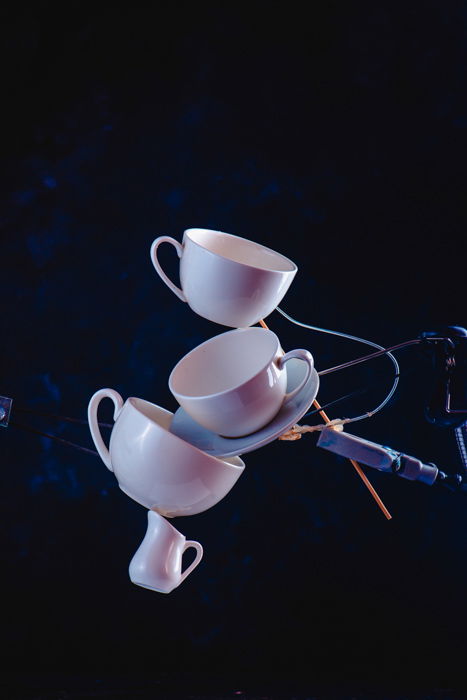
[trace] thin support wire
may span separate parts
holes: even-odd
[[[83,425],[88,425],[88,420],[84,419],[74,418],[53,413],[41,411],[40,410],[22,407],[15,406],[14,410],[16,414],[17,412],[33,414],[42,417],[55,419],[61,422],[66,422],[78,424]],[[99,422],[99,427],[113,428],[113,424],[109,423],[105,423]]]
[[[319,376],[323,376],[326,374],[346,368],[384,354],[387,355],[393,364],[395,372],[392,386],[389,392],[383,401],[373,410],[364,414],[352,418],[347,422],[355,422],[372,416],[384,408],[393,396],[398,386],[400,373],[399,365],[396,359],[389,350],[400,348],[396,345],[394,348],[386,349],[382,346],[374,342],[359,337],[344,333],[321,328],[300,322],[295,319],[278,307],[275,309],[289,321],[301,327],[318,332],[334,335],[365,344],[372,347],[376,348],[379,352],[335,367],[319,372]],[[402,344],[403,346],[420,342],[419,339]]]
[[[55,441],[60,443],[66,445],[87,453],[99,456],[97,451],[90,449],[69,441],[54,435],[45,432],[27,425],[22,424],[15,421],[10,421],[10,425],[12,425],[21,429],[28,431]]]
[[[349,460],[379,507],[389,521],[392,517],[366,475],[363,471],[359,463],[352,459]],[[328,416],[319,403],[315,397],[313,405],[326,424],[330,426],[334,423]],[[259,322],[263,328],[268,329],[268,327],[262,318]]]
[[[394,351],[423,342],[419,339],[413,339],[415,340],[405,341],[396,345],[385,348],[380,351],[346,362],[318,372],[319,376],[323,376],[358,364],[384,355],[385,354],[390,354]]]

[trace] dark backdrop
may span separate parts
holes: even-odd
[[[210,227],[245,236],[276,249],[296,261],[300,269],[282,307],[300,320],[393,345],[446,323],[465,325],[465,208],[467,5],[463,2],[311,3],[306,14],[301,4],[254,3],[242,11],[231,4],[146,4],[16,3],[14,10],[2,10],[1,339],[0,394],[14,398],[15,407],[83,418],[92,392],[105,386],[176,409],[166,383],[171,368],[186,351],[224,329],[197,317],[158,280],[148,257],[153,238],[164,233],[180,239],[185,227]],[[167,596],[134,587],[126,568],[146,529],[146,511],[121,493],[113,476],[97,458],[14,426],[0,430],[3,536],[3,659],[10,674],[137,675],[155,679],[171,673],[225,677],[233,690],[243,677],[316,686],[452,688],[464,683],[467,499],[372,471],[369,475],[394,517],[387,523],[348,463],[316,448],[313,435],[294,443],[276,442],[245,456],[246,472],[226,499],[205,514],[173,521],[178,530],[205,545],[204,561],[182,586]],[[352,431],[456,472],[459,465],[452,431],[428,425],[422,414],[431,378],[430,362],[415,348],[400,354],[403,375],[397,396],[381,414],[354,426]],[[390,388],[391,366],[385,358],[321,380],[320,403],[363,387],[367,392],[330,410],[331,416],[348,416],[372,409]],[[286,348],[309,347],[320,369],[366,353],[364,346],[297,328],[275,313],[267,320]],[[13,410],[12,420],[92,448],[86,427]],[[175,277],[175,254],[164,248],[161,259]]]

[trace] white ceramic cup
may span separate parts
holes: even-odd
[[[269,315],[281,301],[288,289],[297,271],[297,266],[284,256],[253,241],[219,231],[195,228],[184,231],[182,243],[168,236],[162,236],[155,239],[151,247],[151,259],[158,274],[171,290],[197,314],[219,324],[237,328],[250,326]],[[180,274],[181,290],[167,277],[157,258],[158,246],[164,242],[173,244],[180,259]]]
[[[168,593],[181,584],[200,562],[203,555],[203,547],[199,542],[189,541],[164,518],[159,514],[150,510],[148,514],[148,525],[146,534],[140,546],[131,560],[129,567],[129,575],[132,582],[139,586],[164,593]],[[184,552],[191,547],[195,548],[197,553],[193,562],[182,572],[182,557]]]
[[[107,467],[114,472],[120,487],[125,493],[139,503],[168,517],[197,514],[204,511],[216,504],[229,492],[244,470],[244,462],[238,457],[220,459],[209,455],[169,432],[173,414],[158,406],[138,398],[128,398],[125,403],[119,393],[112,389],[105,388],[96,392],[90,400],[88,408],[88,418],[91,434],[98,452]],[[97,417],[98,406],[101,400],[107,397],[113,400],[115,424],[112,431],[108,450],[100,433]]]
[[[272,420],[283,404],[291,399],[302,389],[309,377],[313,367],[313,358],[307,350],[299,349],[283,353],[278,337],[271,331],[263,328],[254,327],[229,331],[209,339],[184,356],[173,369],[169,378],[170,391],[185,410],[196,422],[215,433],[227,437],[240,437],[256,432]],[[307,365],[307,370],[301,382],[292,392],[286,393],[287,377],[285,363],[292,358],[302,359]]]

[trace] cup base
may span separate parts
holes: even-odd
[[[280,410],[280,408],[267,422],[247,432],[243,432],[238,435],[229,435],[225,433],[215,433],[221,438],[232,440],[246,438],[250,436],[254,435],[262,430],[267,428],[275,419]]]
[[[260,430],[268,426],[271,421],[268,422],[268,423],[261,427],[252,431],[247,432],[240,435],[228,435],[224,433],[216,433],[220,436],[219,437],[231,440],[239,439],[247,437],[251,435],[253,435]]]

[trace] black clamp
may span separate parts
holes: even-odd
[[[467,329],[457,326],[450,326],[439,329],[435,332],[426,332],[421,334],[422,345],[431,356],[433,368],[433,385],[430,396],[425,408],[425,416],[429,422],[438,426],[456,428],[463,425],[467,420]]]

